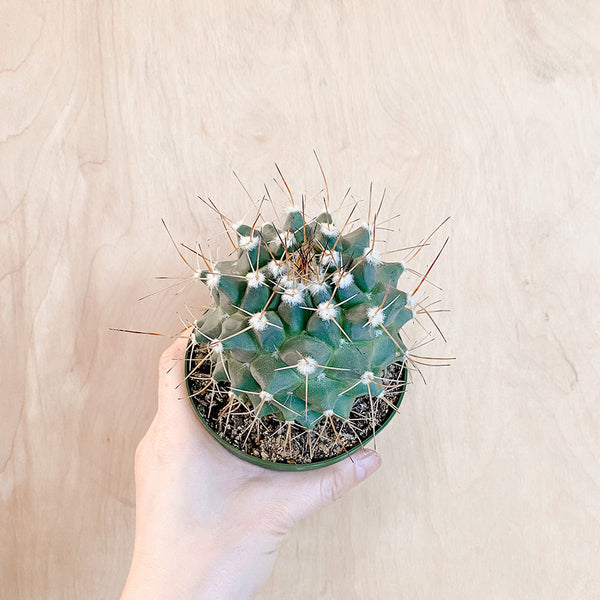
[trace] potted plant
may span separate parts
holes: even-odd
[[[378,209],[366,221],[353,227],[356,204],[340,225],[329,207],[327,184],[323,210],[314,217],[307,215],[304,197],[298,205],[284,179],[291,203],[280,223],[260,222],[261,206],[252,222],[234,224],[211,202],[207,202],[218,215],[233,246],[233,257],[213,263],[199,248],[196,252],[206,266],[193,275],[207,285],[214,303],[193,324],[184,361],[188,397],[198,418],[219,442],[243,459],[267,468],[281,470],[304,470],[322,467],[337,461],[361,448],[390,421],[400,405],[406,386],[408,370],[426,358],[412,356],[401,337],[401,330],[419,310],[415,297],[438,255],[411,294],[398,289],[398,281],[406,267],[405,262],[385,262],[376,248]],[[417,253],[429,238],[411,251]]]

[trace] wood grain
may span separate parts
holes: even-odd
[[[378,195],[386,188],[386,216],[401,214],[389,243],[416,243],[449,214],[451,241],[434,273],[444,305],[453,311],[438,317],[449,343],[436,349],[458,358],[453,368],[427,371],[427,385],[413,385],[398,417],[378,441],[385,465],[372,480],[335,505],[302,523],[286,543],[261,599],[476,599],[551,598],[589,600],[600,598],[600,267],[600,7],[596,1],[543,0],[490,2],[380,1],[138,2],[27,0],[0,3],[0,280],[2,416],[0,430],[1,548],[0,597],[10,599],[116,598],[125,580],[132,545],[134,518],[133,451],[155,412],[156,361],[167,339],[112,333],[111,326],[174,333],[187,305],[200,306],[207,298],[197,287],[136,300],[163,285],[154,276],[187,274],[160,224],[163,217],[176,239],[190,243],[212,236],[214,224],[196,195],[210,196],[230,214],[244,214],[250,203],[230,172],[236,171],[256,198],[273,179],[277,161],[294,189],[316,195],[322,184],[312,151],[317,149],[336,199],[351,185],[356,199],[365,199],[371,180]],[[433,254],[424,252],[418,267],[425,269]]]

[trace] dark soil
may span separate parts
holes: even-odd
[[[256,418],[251,404],[246,405],[236,398],[230,398],[229,383],[212,384],[210,378],[212,367],[210,360],[206,360],[197,368],[198,361],[206,357],[205,345],[195,345],[191,358],[189,384],[193,401],[198,411],[217,434],[233,446],[248,454],[272,462],[296,464],[316,462],[337,456],[349,451],[360,444],[382,426],[399,404],[406,371],[400,362],[390,365],[382,375],[386,389],[384,397],[364,395],[357,398],[348,420],[344,420],[335,415],[320,420],[311,432],[294,423],[283,423],[270,415]]]

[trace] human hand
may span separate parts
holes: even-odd
[[[134,550],[131,567],[121,600],[183,599],[240,600],[252,597],[270,574],[281,542],[293,524],[315,510],[339,498],[375,471],[382,463],[378,454],[370,450],[360,452],[332,466],[307,472],[281,472],[264,469],[237,458],[216,442],[197,419],[186,396],[184,382],[184,355],[187,339],[181,337],[162,354],[159,368],[158,412],[137,448],[135,459],[136,499],[136,526]]]

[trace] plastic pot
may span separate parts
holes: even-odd
[[[191,405],[197,417],[211,435],[226,449],[241,459],[258,466],[268,469],[280,471],[306,471],[325,467],[338,462],[362,448],[361,444],[357,444],[346,452],[330,458],[302,464],[276,462],[265,460],[242,451],[225,440],[213,430],[205,419],[200,413],[197,406],[192,397],[192,392],[190,388],[190,379],[188,375],[193,367],[192,352],[193,345],[190,341],[186,349],[185,358],[185,378],[188,397]],[[405,393],[406,383],[404,382],[394,402],[395,407],[399,406]],[[393,410],[390,415],[374,433],[378,434],[388,424],[395,414]],[[361,441],[364,447],[374,436],[373,434]],[[401,373],[401,377],[405,382],[406,376],[406,366]]]

